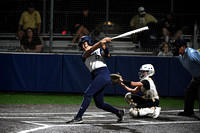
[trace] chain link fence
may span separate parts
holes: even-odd
[[[111,37],[131,30],[130,24],[131,18],[138,13],[138,7],[143,6],[146,12],[154,16],[158,21],[159,26],[153,29],[154,33],[156,33],[156,43],[154,48],[157,52],[160,50],[159,47],[163,40],[160,24],[165,17],[166,13],[173,12],[174,18],[177,24],[182,27],[183,34],[182,36],[190,43],[194,42],[191,39],[199,37],[194,37],[194,26],[195,22],[199,23],[200,15],[196,8],[192,11],[185,7],[187,7],[187,2],[182,2],[181,7],[178,1],[173,0],[169,1],[149,0],[139,1],[141,0],[127,0],[123,1],[107,0],[94,1],[84,0],[33,0],[35,10],[39,11],[41,18],[41,31],[39,35],[42,41],[43,45],[43,52],[58,52],[62,53],[63,52],[67,53],[67,50],[76,50],[73,52],[80,51],[72,46],[72,47],[67,43],[72,40],[76,33],[75,24],[76,24],[77,16],[81,15],[84,9],[88,9],[93,18],[93,22],[90,22],[94,25],[94,29],[98,29],[98,32],[101,32],[105,36]],[[0,51],[12,51],[10,52],[19,51],[20,53],[20,42],[17,38],[18,27],[20,18],[22,13],[28,9],[29,0],[2,0],[1,5],[0,15],[1,19],[0,24]],[[132,50],[132,52],[147,52],[152,51],[151,44],[147,44],[148,49],[142,51],[140,42],[138,43],[133,43],[131,37],[129,36],[124,38],[117,40],[122,42],[123,47],[118,47],[111,49],[116,50]],[[53,1],[53,22],[51,22],[51,1]],[[53,38],[52,51],[50,51],[50,41],[51,33]],[[50,32],[50,27],[53,23],[53,33]],[[194,2],[192,6],[195,6]],[[56,48],[60,50],[56,51]],[[190,4],[188,6],[191,6],[191,2]],[[198,34],[195,36],[199,36]]]

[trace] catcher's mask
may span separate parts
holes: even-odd
[[[82,49],[82,43],[87,42],[89,43],[87,44],[91,46],[94,45],[94,41],[91,37],[87,36],[82,36],[80,39],[78,46]]]
[[[152,64],[145,64],[140,67],[139,78],[142,79],[146,77],[153,76],[155,74],[155,70]],[[144,75],[144,72],[147,72],[147,75]]]
[[[171,43],[172,48],[172,52],[174,56],[178,56],[179,54],[179,48],[181,48],[183,46],[187,47],[187,43],[185,42],[186,41],[181,38],[179,38],[175,40]]]

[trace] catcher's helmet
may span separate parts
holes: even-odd
[[[179,48],[183,46],[187,47],[187,44],[185,40],[181,38],[177,38],[179,39],[174,40],[174,42],[172,42],[171,46],[172,44],[172,52],[174,56],[180,55],[179,54]]]
[[[155,74],[155,70],[152,64],[145,64],[141,66],[140,69],[139,75],[140,79],[141,79],[148,76],[149,78],[149,76],[153,76]],[[142,71],[146,71],[148,74],[149,75],[144,75],[140,72]]]
[[[88,45],[92,46],[94,43],[94,41],[91,37],[87,36],[82,36],[80,39],[78,46],[81,48],[82,48],[82,43],[86,42],[87,40],[88,44]]]

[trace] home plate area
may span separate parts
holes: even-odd
[[[127,108],[124,122],[120,123],[116,122],[117,118],[114,114],[97,109],[88,109],[85,113],[83,117],[84,123],[82,124],[66,124],[65,122],[73,118],[76,113],[75,111],[59,113],[50,112],[52,113],[36,112],[31,113],[29,112],[9,112],[11,113],[1,112],[0,115],[0,132],[5,133],[13,132],[22,133],[74,133],[102,133],[100,132],[107,133],[112,133],[131,132],[131,133],[138,132],[136,133],[143,132],[167,132],[171,133],[184,132],[200,132],[200,121],[195,117],[186,117],[178,116],[177,113],[183,110],[162,109],[160,116],[156,120],[150,117],[136,118],[132,118],[128,113],[129,109]],[[199,111],[195,109],[195,113],[199,115]]]

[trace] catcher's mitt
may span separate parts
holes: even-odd
[[[119,79],[123,77],[118,73],[119,74],[110,74],[111,79],[111,83],[114,84],[116,84],[119,80]]]

